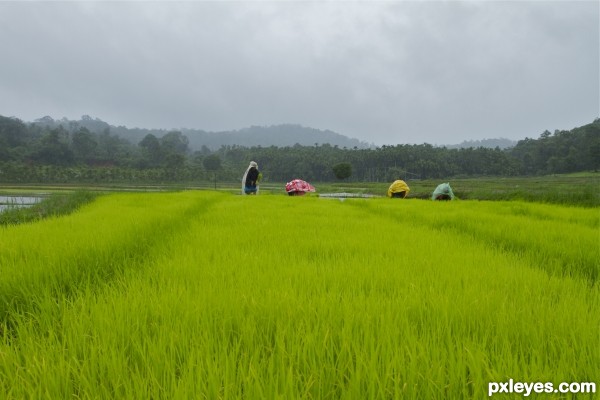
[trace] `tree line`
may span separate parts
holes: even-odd
[[[160,137],[149,133],[137,143],[132,143],[116,135],[108,128],[98,133],[77,125],[52,127],[24,123],[18,119],[0,116],[0,182],[31,182],[82,183],[91,182],[157,183],[223,180],[238,181],[251,160],[258,162],[265,181],[282,182],[297,178],[313,181],[327,182],[337,180],[334,166],[351,165],[350,181],[383,182],[398,179],[424,179],[457,177],[538,175],[598,170],[600,166],[600,118],[586,125],[566,131],[543,132],[538,139],[527,138],[508,149],[476,147],[456,149],[433,146],[429,144],[384,146],[366,149],[350,149],[324,144],[275,147],[226,145],[214,151],[205,146],[197,151],[191,151],[187,137],[181,131],[171,131]]]

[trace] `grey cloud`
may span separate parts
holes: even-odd
[[[87,113],[112,123],[130,126],[219,130],[289,122],[327,129],[374,143],[448,143],[501,136],[517,139],[539,135],[545,129],[567,129],[589,122],[599,115],[599,6],[597,2],[446,2],[168,2],[0,3],[0,47],[6,61],[0,64],[0,114],[13,115],[26,120],[46,115],[74,118]]]

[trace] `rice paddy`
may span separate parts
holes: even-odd
[[[600,382],[600,215],[598,209],[510,201],[501,202],[350,199],[343,201],[313,197],[239,196],[224,193],[191,191],[175,193],[126,193],[102,196],[73,214],[15,226],[0,227],[0,397],[8,399],[238,399],[487,399],[489,382]],[[546,393],[540,398],[593,398],[594,394]],[[494,398],[523,398],[516,394],[497,394]]]

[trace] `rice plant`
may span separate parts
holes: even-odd
[[[597,210],[514,202],[483,203],[463,201],[440,204],[431,201],[374,199],[344,201],[276,196],[240,196],[203,192],[105,195],[71,215],[34,224],[0,229],[0,287],[2,312],[0,326],[0,396],[4,398],[161,399],[292,399],[450,399],[486,397],[489,381],[594,382],[600,375],[599,329],[600,291],[596,278],[599,227]],[[589,398],[594,395],[547,394],[544,398]]]

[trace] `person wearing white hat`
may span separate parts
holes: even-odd
[[[249,195],[256,195],[258,192],[258,183],[260,174],[257,163],[253,161],[251,161],[247,170],[246,170],[242,179],[242,194]]]

